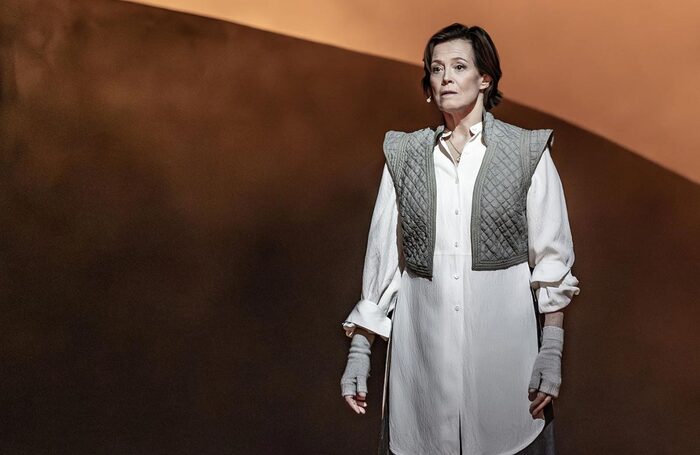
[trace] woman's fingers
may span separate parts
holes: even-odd
[[[534,416],[534,411],[537,406],[541,403],[541,400],[539,396],[538,396],[530,403],[529,408],[529,413]]]
[[[529,389],[528,392],[528,397],[529,401],[534,401],[537,395],[537,389]]]
[[[544,418],[543,413],[544,408],[553,400],[552,396],[547,394],[543,392],[537,392],[536,396],[530,405],[529,410],[533,418]]]
[[[344,397],[348,405],[358,414],[365,414],[366,412],[365,408],[368,406],[365,400],[367,394],[363,394],[362,398],[359,394],[355,396],[346,396]]]
[[[361,392],[356,395],[355,399],[357,404],[362,407],[365,408],[367,407],[366,399],[367,393],[363,392]]]
[[[535,416],[541,413],[547,405],[551,402],[552,398],[552,397],[548,395],[542,401],[534,410],[533,413]]]
[[[352,410],[358,414],[360,414],[361,411],[359,406],[357,405],[356,401],[353,396],[346,396],[344,397],[348,405]]]

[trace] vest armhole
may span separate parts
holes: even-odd
[[[405,139],[406,133],[403,132],[390,130],[386,132],[383,144],[383,150],[388,169],[396,186],[399,183],[401,172],[405,159],[402,147],[402,144]]]
[[[526,193],[530,186],[532,174],[531,169],[531,154],[532,134],[532,130],[523,129],[520,138],[521,142],[520,149],[521,165],[523,176],[521,183],[521,189],[526,195]]]
[[[530,144],[530,177],[533,175],[542,156],[545,149],[553,143],[554,138],[552,129],[540,129],[538,130],[533,130],[531,135]]]

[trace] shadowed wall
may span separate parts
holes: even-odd
[[[339,325],[358,299],[366,238],[383,162],[380,144],[387,129],[412,130],[440,122],[419,91],[419,68],[214,20],[116,1],[9,1],[1,5],[0,116],[0,392],[2,453],[171,453],[373,453],[378,437],[384,342],[375,343],[368,416],[357,417],[344,407],[338,387],[348,344]],[[521,106],[505,102],[493,114],[524,127],[552,127],[557,132],[553,155],[565,187],[577,257],[574,269],[583,290],[567,310],[563,389],[555,409],[560,453],[690,453],[698,430],[699,412],[696,321],[699,316],[692,284],[700,253],[699,187],[583,130]]]
[[[244,0],[127,0],[206,16],[420,66],[425,42],[434,32],[453,22],[483,26],[497,44],[504,76],[498,85],[509,99],[557,116],[591,132],[596,133],[700,185],[700,130],[694,127],[700,111],[695,100],[700,99],[700,85],[697,81],[700,70],[698,24],[700,20],[700,3],[696,0],[678,0],[668,3],[632,0],[588,0],[584,2],[552,0],[442,0],[434,7],[424,0],[324,0],[267,0],[263,2]]]

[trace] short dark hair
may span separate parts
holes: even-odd
[[[502,75],[498,53],[494,44],[487,32],[479,26],[468,27],[460,23],[455,23],[436,32],[429,40],[425,47],[423,60],[424,66],[424,75],[421,82],[423,90],[427,97],[431,95],[430,79],[431,75],[430,66],[432,62],[432,55],[435,45],[452,40],[463,39],[471,43],[475,57],[475,63],[480,74],[488,74],[492,80],[484,95],[484,108],[488,111],[500,103],[503,95],[498,89],[498,83]]]

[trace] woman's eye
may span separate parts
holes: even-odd
[[[466,67],[466,66],[462,64],[458,64],[456,67],[459,69],[465,69]]]
[[[435,73],[439,72],[441,69],[441,67],[437,66],[436,66],[432,68],[432,72]]]

